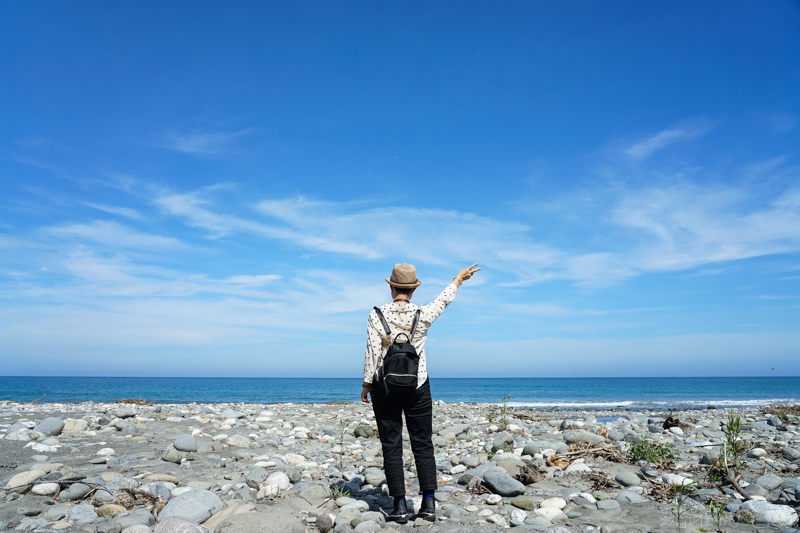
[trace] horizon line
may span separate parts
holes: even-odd
[[[491,376],[471,377],[467,376],[457,377],[434,377],[430,379],[496,379],[515,380],[524,379],[687,379],[714,378],[718,379],[731,378],[800,378],[798,375],[784,376],[756,375],[743,376],[731,375],[709,376],[648,376],[641,376],[519,376],[510,377],[502,376]],[[117,379],[330,379],[355,380],[361,377],[330,377],[308,376],[199,376],[96,376],[74,375],[43,376],[33,375],[7,375],[0,378],[78,378]]]

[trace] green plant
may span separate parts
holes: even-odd
[[[740,465],[739,454],[741,446],[740,442],[740,430],[741,420],[739,416],[736,416],[732,413],[728,413],[728,422],[723,430],[726,436],[726,442],[723,446],[723,454],[721,458],[725,460],[730,459],[736,477],[740,476]],[[727,463],[726,470],[727,472]]]
[[[488,411],[486,415],[486,417],[489,422],[493,422],[495,419],[497,415],[496,409],[492,406]]]
[[[714,521],[716,525],[717,531],[721,532],[725,521],[726,515],[726,507],[725,503],[711,500],[709,505],[711,514]]]
[[[682,531],[682,515],[684,508],[684,504],[696,487],[697,481],[694,481],[685,485],[674,485],[675,492],[676,496],[675,501],[675,507],[671,511],[677,522],[679,533]]]
[[[353,420],[350,418],[339,420],[338,430],[340,451],[339,458],[340,459],[339,464],[340,469],[344,469],[344,437],[347,431],[349,425]]]
[[[338,499],[342,497],[351,497],[352,493],[342,485],[335,485],[331,487],[331,496],[334,500]]]
[[[509,394],[502,397],[501,401],[500,414],[500,420],[498,425],[505,430],[508,425],[507,415],[508,409],[508,403],[512,397],[512,394]]]
[[[654,465],[662,465],[667,466],[671,463],[680,459],[680,455],[672,443],[659,443],[648,439],[643,434],[640,438],[629,443],[627,451],[633,462],[644,460]]]

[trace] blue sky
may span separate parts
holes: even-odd
[[[428,303],[461,268],[478,261],[484,270],[460,290],[454,303],[432,330],[427,349],[433,376],[674,376],[800,375],[800,15],[797,2],[365,2],[217,3],[6,2],[0,5],[0,338],[4,375],[259,376],[360,376],[368,310],[389,298],[385,278],[397,261],[413,262],[423,283],[414,298]]]

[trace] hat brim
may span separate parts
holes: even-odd
[[[385,278],[386,282],[390,285],[396,288],[413,289],[418,287],[423,283],[418,280],[414,283],[408,284],[398,283],[393,281],[389,278]]]

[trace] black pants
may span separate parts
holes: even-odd
[[[382,384],[376,383],[371,393],[373,407],[383,451],[385,475],[391,496],[405,496],[405,489],[403,467],[402,414],[404,414],[417,469],[417,474],[421,491],[435,490],[437,486],[436,471],[432,438],[432,402],[429,381],[427,381],[411,395],[402,396],[394,394],[385,395]]]

